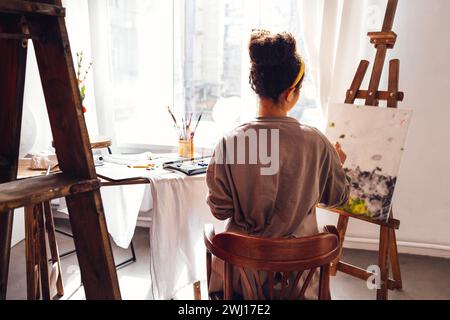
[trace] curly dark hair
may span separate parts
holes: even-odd
[[[271,32],[264,30],[253,30],[249,45],[249,50],[251,61],[251,67],[249,81],[252,88],[260,97],[272,99],[276,104],[281,94],[293,84],[300,71],[302,64],[302,60],[296,49],[296,41],[293,35],[289,33],[272,34]],[[300,88],[303,78],[296,87],[296,91]]]

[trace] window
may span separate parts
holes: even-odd
[[[195,146],[212,147],[220,137],[241,123],[249,120],[257,114],[257,100],[248,83],[249,60],[247,46],[251,30],[255,28],[265,28],[276,32],[289,31],[297,37],[300,52],[304,53],[297,0],[268,1],[264,0],[174,0],[170,1],[154,0],[109,0],[108,7],[110,34],[110,55],[114,121],[118,144],[176,145],[177,137],[166,106],[173,106],[179,118],[192,116],[194,120],[203,112],[203,118],[196,134]],[[291,115],[303,122],[315,124],[320,116],[311,79],[307,77],[302,90],[302,99]]]
[[[214,144],[220,136],[256,114],[257,106],[256,98],[250,90],[248,79],[249,62],[247,46],[251,30],[255,28],[265,28],[275,32],[287,31],[293,33],[298,41],[299,50],[304,53],[299,16],[298,0],[265,1],[261,0],[227,0],[219,1],[197,0],[178,1],[179,5],[184,4],[185,22],[184,29],[177,31],[183,33],[185,50],[183,52],[184,56],[180,60],[184,61],[184,97],[179,99],[187,114],[203,112],[205,116],[199,130],[199,140],[206,145]],[[303,87],[300,105],[293,110],[291,116],[311,124],[316,124],[319,120],[321,113],[317,106],[314,88],[310,77],[307,77]]]
[[[167,116],[167,106],[173,104],[173,2],[157,0],[109,0],[107,7],[108,33],[109,39],[108,44],[111,83],[110,92],[112,106],[106,106],[113,113],[114,129],[118,145],[141,144],[169,144],[177,138],[172,129],[170,120]]]

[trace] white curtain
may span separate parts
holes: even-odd
[[[34,50],[32,42],[30,40],[27,61],[27,67],[24,97],[24,108],[22,128],[21,149],[20,156],[24,156],[28,153],[35,153],[52,150],[52,136],[44,97]],[[62,3],[67,9],[66,23],[74,61],[75,69],[76,67],[76,53],[83,51],[86,63],[92,61],[91,50],[91,44],[89,32],[88,0],[66,0]],[[97,117],[92,72],[88,76],[86,82],[86,97],[84,103],[87,109],[85,117],[90,137],[98,136]]]
[[[109,48],[110,44],[108,34],[109,30],[108,23],[108,10],[107,1],[103,0],[90,0],[86,9],[89,19],[90,28],[87,35],[91,40],[92,57],[95,64],[93,68],[94,82],[94,89],[96,93],[96,98],[98,121],[98,128],[101,135],[111,137],[113,145],[115,149],[116,141],[115,131],[113,125],[113,119],[114,113],[109,111],[111,111],[109,106],[112,106],[112,76],[110,70]]]
[[[114,146],[132,144],[166,144],[173,141],[178,141],[167,111],[167,106],[172,106],[174,98],[173,17],[173,1],[145,0],[114,1],[100,0],[90,0],[88,8],[92,49],[93,54],[96,100],[98,108],[99,130],[102,135],[111,136]]]
[[[90,62],[94,62],[91,47],[92,42],[90,35],[90,24],[88,6],[88,0],[63,0],[63,5],[67,8],[66,24],[70,42],[75,68],[77,71],[77,58],[76,54],[82,52],[83,54],[83,70],[87,68]],[[93,69],[91,69],[88,74],[86,81],[86,96],[83,104],[86,108],[85,118],[90,137],[94,137],[98,136],[98,123],[100,123],[97,119],[96,97],[94,87],[94,78]]]
[[[318,94],[318,98],[325,117],[329,103],[338,102],[344,102],[346,92],[349,87],[361,59],[371,59],[375,52],[366,35],[368,31],[380,31],[382,24],[387,0],[301,0],[300,13],[302,19],[305,45],[309,58],[309,70],[313,77]],[[371,70],[369,68],[368,77]],[[366,80],[364,85],[368,85]]]
[[[85,103],[88,110],[85,115],[90,135],[95,136],[99,134],[111,137],[114,143],[118,141],[117,132],[129,142],[144,144],[149,141],[164,144],[168,141],[176,140],[165,110],[166,105],[184,103],[177,98],[183,84],[178,71],[184,61],[181,54],[174,53],[174,50],[182,50],[181,39],[176,37],[184,23],[177,20],[173,28],[173,14],[180,15],[176,10],[183,9],[179,1],[174,8],[171,1],[132,1],[138,9],[152,15],[168,15],[159,29],[143,18],[133,30],[139,30],[139,36],[143,39],[138,49],[144,53],[134,59],[128,59],[143,72],[136,70],[136,75],[129,88],[121,88],[126,81],[118,81],[125,76],[117,72],[118,53],[113,50],[117,45],[113,44],[111,16],[111,7],[114,2],[103,0],[66,0],[62,2],[67,9],[67,17],[66,21],[74,57],[76,52],[83,51],[86,62],[93,61],[94,66],[87,80],[87,93]],[[313,81],[316,99],[326,117],[328,102],[342,102],[361,58],[370,58],[374,51],[365,35],[367,31],[379,30],[382,21],[387,0],[300,0],[297,7],[303,33],[303,43],[308,61],[308,69]],[[25,97],[25,109],[35,117],[24,120],[25,133],[33,130],[33,118],[38,127],[33,152],[50,148],[51,135],[33,52],[31,46]],[[249,105],[253,102],[253,96],[248,86],[248,79],[245,71],[249,64],[245,45],[243,45],[242,56],[242,100]],[[276,25],[270,16],[260,10],[255,19],[248,19],[246,29]],[[262,1],[247,1],[243,12],[252,12],[255,5],[262,8]],[[248,120],[255,110],[248,107],[243,119]],[[159,131],[150,130],[157,127],[168,130]],[[132,16],[124,24],[136,18]],[[141,44],[151,42],[150,46]],[[151,75],[144,77],[144,72]],[[130,31],[130,37],[135,35]],[[157,61],[152,64],[148,61]]]
[[[342,6],[342,0],[331,1],[321,0],[316,1],[302,0],[299,9],[299,13],[303,26],[303,32],[305,47],[308,58],[308,71],[311,75],[316,88],[317,96],[319,102],[325,115],[331,88],[335,62],[338,32],[340,25],[340,17]]]

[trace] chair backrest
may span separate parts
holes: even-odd
[[[319,299],[329,299],[329,264],[338,257],[340,249],[339,238],[333,228],[329,227],[332,233],[324,233],[309,237],[286,239],[273,239],[253,237],[235,233],[222,233],[215,236],[213,226],[209,225],[205,227],[204,241],[207,249],[208,281],[211,273],[211,254],[225,262],[224,283],[224,299],[232,299],[232,292],[233,270],[239,270],[242,284],[250,293],[252,299],[274,299],[274,285],[281,287],[280,293],[277,298],[284,299],[304,299],[306,290],[310,284],[316,270],[320,268],[320,278]],[[264,295],[265,277],[268,281],[268,297]],[[294,283],[289,283],[288,279],[295,279]]]

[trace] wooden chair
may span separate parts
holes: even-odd
[[[275,299],[274,288],[277,284],[279,291],[279,299],[289,300],[304,299],[306,291],[316,270],[320,268],[319,300],[331,300],[329,287],[330,263],[339,256],[341,248],[338,233],[335,227],[327,226],[324,233],[309,237],[289,239],[271,239],[254,237],[233,233],[223,233],[216,235],[212,225],[205,225],[204,240],[206,247],[207,273],[208,289],[210,280],[213,255],[224,261],[224,286],[223,299],[228,300],[233,299],[233,271],[240,270],[242,287],[246,287],[252,300],[263,300],[268,299],[264,293],[265,281],[261,279],[267,274],[268,288],[268,297],[271,300]],[[214,294],[209,296],[210,300],[219,297]],[[295,279],[291,286],[288,279]],[[276,283],[276,276],[282,281]],[[303,284],[299,283],[302,278],[305,278]]]

